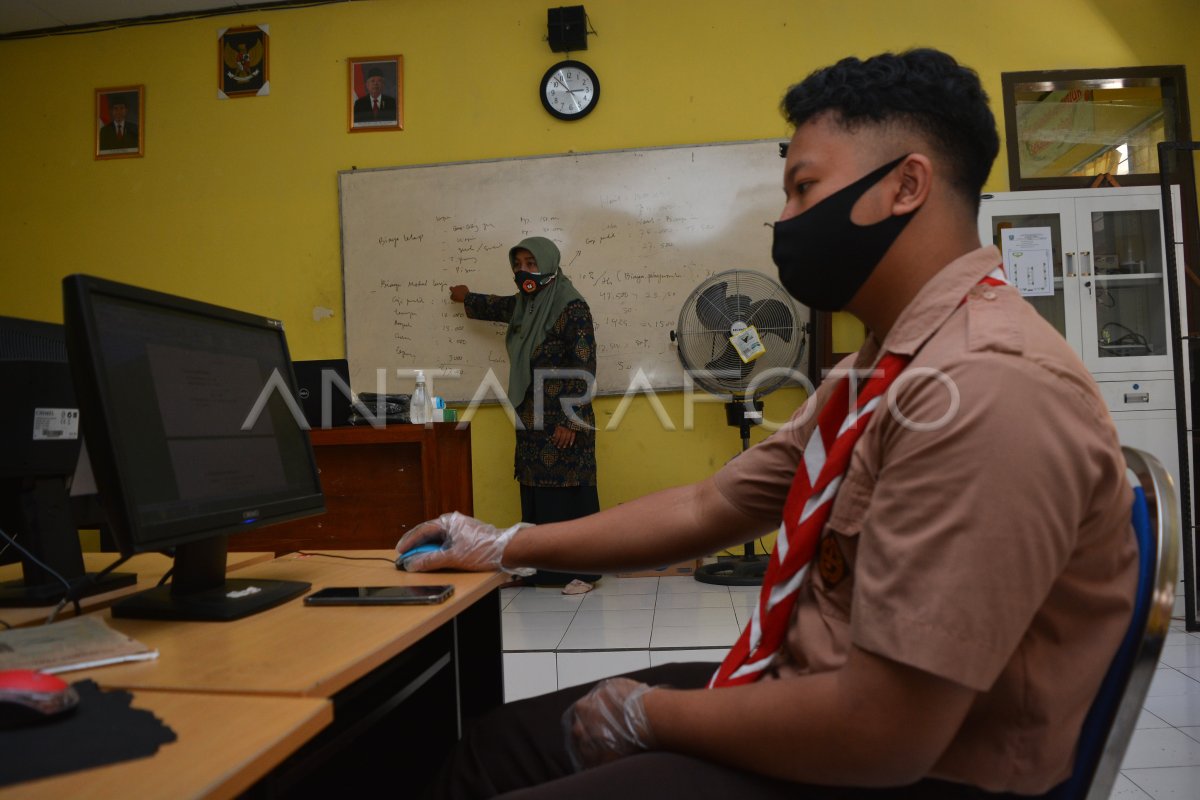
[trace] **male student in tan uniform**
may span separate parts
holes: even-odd
[[[794,129],[783,173],[785,203],[772,250],[784,286],[806,306],[847,310],[865,323],[872,335],[844,367],[867,370],[855,380],[832,374],[787,426],[701,483],[663,491],[569,523],[502,530],[454,513],[408,532],[396,546],[403,552],[421,542],[444,541],[444,550],[412,560],[413,569],[617,569],[674,562],[729,547],[784,523],[755,618],[714,676],[711,664],[671,665],[502,706],[471,726],[433,789],[433,796],[535,798],[684,797],[825,798],[1037,796],[1068,778],[1080,724],[1130,618],[1137,556],[1130,525],[1131,496],[1115,431],[1090,375],[1068,345],[1004,280],[997,249],[980,246],[976,229],[978,196],[999,147],[995,124],[976,74],[940,51],[920,50],[840,61],[789,89],[782,106]]]

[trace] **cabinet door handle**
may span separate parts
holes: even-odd
[[[1075,252],[1071,251],[1072,252],[1065,252],[1066,270],[1066,277],[1076,277],[1073,267]]]
[[[1080,251],[1080,258],[1081,276],[1088,277],[1086,276],[1091,276],[1090,255],[1090,251]]]

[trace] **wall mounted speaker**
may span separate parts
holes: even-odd
[[[587,49],[586,11],[583,5],[548,9],[548,38],[550,49],[554,52],[578,51]]]

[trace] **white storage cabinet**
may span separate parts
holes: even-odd
[[[1177,264],[1183,264],[1182,245],[1165,242],[1160,189],[1156,187],[1115,188],[997,193],[983,196],[979,218],[980,240],[998,245],[1004,253],[1004,239],[1036,228],[1049,229],[1053,295],[1025,297],[1076,349],[1101,388],[1122,442],[1157,455],[1179,484],[1176,377],[1188,388],[1187,375],[1175,376],[1166,273],[1166,246],[1176,247]],[[1182,231],[1177,188],[1172,203],[1175,210],[1174,231]],[[1177,277],[1182,316],[1186,318],[1182,280]],[[1183,414],[1190,414],[1190,403],[1185,403]]]

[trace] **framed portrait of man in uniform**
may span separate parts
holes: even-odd
[[[141,157],[144,151],[145,117],[144,85],[95,89],[95,159],[107,159]]]
[[[401,55],[349,58],[348,126],[349,132],[359,132],[403,129],[403,63]]]

